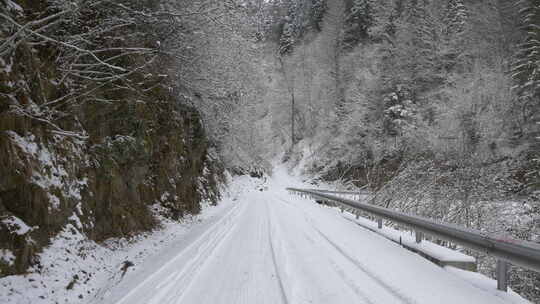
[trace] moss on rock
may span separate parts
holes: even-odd
[[[105,87],[95,91],[93,95],[61,109],[63,114],[55,123],[64,130],[88,134],[87,138],[61,135],[55,127],[43,120],[28,117],[14,110],[14,106],[29,109],[38,109],[46,102],[62,96],[69,89],[55,80],[60,73],[54,62],[55,47],[47,45],[30,46],[22,43],[11,56],[0,60],[0,177],[0,250],[9,250],[15,257],[14,262],[0,261],[0,276],[23,273],[32,265],[38,265],[37,254],[69,223],[93,240],[101,241],[111,237],[128,236],[155,228],[159,224],[151,210],[153,205],[159,204],[167,210],[166,215],[175,218],[200,212],[200,201],[208,200],[215,204],[219,198],[218,186],[223,180],[223,167],[216,156],[209,152],[210,146],[198,113],[192,108],[181,104],[178,98],[159,85],[148,91],[115,90]],[[44,9],[41,5],[23,2],[22,6],[29,11]],[[11,222],[18,222],[25,227],[14,228]],[[95,101],[101,99],[119,100],[107,103]]]

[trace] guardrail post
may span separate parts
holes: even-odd
[[[360,214],[360,213],[357,209],[355,212],[356,218],[358,221]]]
[[[345,206],[341,205],[340,206],[341,213],[344,213],[344,207]]]
[[[383,220],[382,218],[378,218],[377,221],[378,225],[378,229],[382,229],[383,225]]]
[[[503,260],[497,260],[497,289],[506,292],[508,291],[508,269],[509,263]]]
[[[423,238],[423,232],[416,230],[415,233],[416,239],[416,243],[421,243]]]

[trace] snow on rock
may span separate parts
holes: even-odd
[[[90,241],[80,233],[76,226],[69,223],[58,236],[53,239],[52,243],[40,256],[40,264],[42,268],[32,268],[27,275],[5,277],[0,279],[0,303],[34,304],[71,303],[88,303],[97,294],[118,283],[126,272],[131,272],[148,256],[154,254],[183,234],[189,228],[189,222],[178,224],[168,224],[165,229],[151,233],[141,235],[133,239],[113,239],[101,244]],[[71,219],[77,221],[78,217],[74,214]],[[125,269],[126,262],[133,266]]]
[[[16,132],[12,131],[5,131],[11,139],[14,142],[26,153],[32,155],[36,155],[39,149],[36,143],[35,142],[35,137],[34,135],[30,135],[26,137],[23,137],[17,134]]]
[[[30,133],[22,136],[12,131],[5,131],[13,143],[21,150],[22,158],[27,160],[34,168],[31,182],[36,185],[47,191],[50,204],[49,209],[51,211],[60,209],[60,198],[56,195],[52,194],[50,190],[60,190],[63,196],[67,198],[72,198],[78,201],[81,201],[81,191],[88,186],[88,180],[86,177],[79,179],[73,179],[69,177],[74,175],[69,173],[67,168],[74,158],[83,155],[82,148],[85,142],[71,139],[68,141],[65,137],[59,136],[54,137],[54,146],[60,147],[61,146],[72,152],[68,156],[61,155],[54,150],[50,150],[38,143],[36,136]]]
[[[0,263],[4,263],[10,266],[12,266],[13,265],[15,261],[15,257],[11,250],[7,249],[0,249]]]
[[[77,214],[74,213],[73,215],[68,218],[68,220],[75,224],[75,227],[79,229],[82,229],[83,227],[82,223],[80,219]]]
[[[24,235],[36,228],[28,226],[24,221],[19,218],[15,216],[8,216],[1,219],[0,222],[9,229],[10,232],[19,235]]]
[[[59,210],[60,206],[60,200],[56,195],[49,193],[47,193],[47,195],[49,199],[50,204],[49,209],[50,207],[49,211],[53,211],[50,209]]]

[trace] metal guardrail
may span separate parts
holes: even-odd
[[[309,189],[304,189],[307,190],[317,192],[325,193],[330,194],[336,194],[355,195],[365,195],[370,193],[367,191],[335,191],[327,190]]]
[[[393,221],[410,227],[417,231],[417,242],[421,242],[422,232],[472,249],[480,251],[499,258],[497,263],[498,289],[507,291],[507,272],[508,266],[507,262],[529,269],[540,272],[540,245],[510,238],[500,238],[492,237],[475,230],[461,227],[452,224],[444,223],[421,217],[385,208],[331,195],[319,190],[313,190],[293,188],[287,188],[287,190],[296,194],[301,194],[327,201],[332,201],[345,206],[372,214],[377,217]],[[382,220],[379,220],[379,228],[382,228]]]

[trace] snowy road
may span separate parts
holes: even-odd
[[[336,210],[314,204],[310,201],[290,196],[284,190],[284,179],[275,179],[270,185],[269,191],[262,192],[252,191],[245,194],[217,220],[207,227],[188,245],[142,280],[131,286],[124,286],[121,295],[109,298],[110,304],[227,304],[260,303],[483,303],[507,303],[503,299],[478,289],[450,272],[444,270],[378,235],[368,231],[345,219]]]

